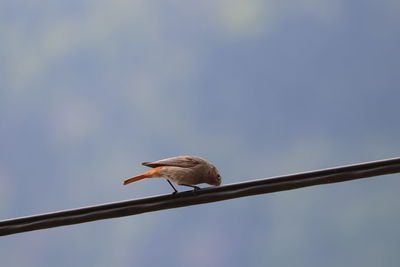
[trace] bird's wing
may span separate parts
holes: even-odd
[[[179,156],[177,157],[169,158],[157,161],[151,162],[143,162],[142,165],[153,168],[163,166],[173,166],[177,167],[188,168],[196,166],[196,165],[200,164],[200,161],[190,156]]]

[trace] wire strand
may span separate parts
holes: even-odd
[[[243,182],[216,187],[212,187],[204,188],[195,192],[191,191],[187,191],[178,193],[124,201],[49,213],[0,221],[0,236],[9,235],[24,232],[94,221],[113,218],[187,206],[202,204],[255,195],[295,189],[310,186],[348,181],[358,179],[381,175],[391,174],[400,172],[400,158],[389,159],[332,168],[288,175]]]

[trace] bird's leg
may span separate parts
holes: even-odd
[[[171,182],[167,179],[166,180],[170,185],[173,189],[175,191],[171,194],[175,194],[178,193],[178,192]]]
[[[200,190],[200,187],[192,185],[182,184],[178,184],[182,186],[192,187],[193,188],[193,192],[194,191]]]

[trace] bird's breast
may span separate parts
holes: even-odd
[[[201,180],[201,175],[194,170],[196,169],[188,168],[174,167],[170,166],[166,166],[160,170],[162,175],[167,178],[171,181],[174,182],[178,184],[183,184],[192,185],[202,183]]]

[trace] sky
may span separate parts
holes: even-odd
[[[400,3],[393,0],[372,1],[312,0],[284,1],[271,0],[139,1],[6,1],[0,3],[0,220],[62,210],[170,193],[170,186],[159,178],[123,187],[122,180],[147,170],[139,163],[180,155],[196,155],[206,158],[219,168],[225,184],[388,158],[399,157],[400,67]],[[243,266],[396,266],[400,260],[397,248],[400,237],[399,175],[388,175],[374,178],[238,199],[203,205],[19,234],[0,238],[0,257],[5,266]]]

